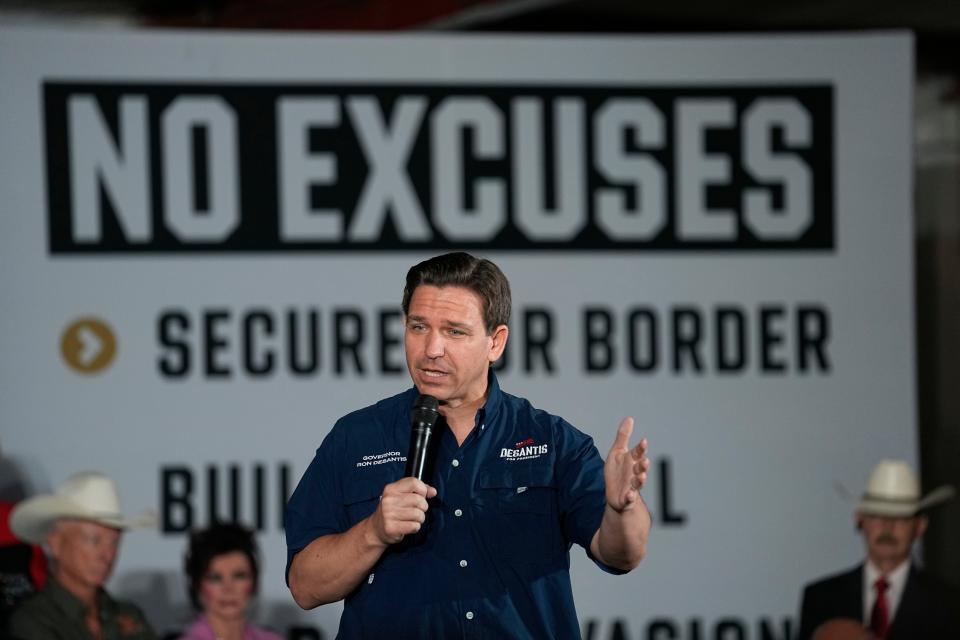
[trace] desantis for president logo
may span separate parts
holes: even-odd
[[[548,453],[548,444],[542,444],[538,445],[532,437],[518,442],[511,448],[501,448],[500,458],[514,461],[534,459]]]

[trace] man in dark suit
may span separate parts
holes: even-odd
[[[901,461],[883,460],[874,469],[865,492],[856,510],[857,526],[863,536],[867,554],[865,561],[852,569],[820,580],[805,587],[801,607],[799,640],[809,640],[823,623],[840,617],[860,621],[880,640],[960,638],[960,623],[955,612],[958,602],[956,594],[911,562],[911,550],[914,542],[922,536],[927,526],[925,510],[952,497],[953,487],[941,487],[921,499],[917,480],[908,464]]]

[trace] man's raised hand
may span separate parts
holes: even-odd
[[[631,508],[641,500],[639,491],[646,481],[650,461],[647,455],[648,442],[644,437],[632,450],[629,445],[634,423],[633,417],[625,417],[619,425],[616,437],[604,464],[604,478],[606,486],[606,500],[608,505],[617,512],[622,512]]]

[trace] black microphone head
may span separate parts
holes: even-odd
[[[433,396],[426,394],[421,394],[414,403],[414,410],[423,409],[434,412],[438,412],[439,406],[439,401]]]
[[[439,403],[437,398],[426,394],[422,394],[417,398],[412,409],[411,416],[411,422],[413,426],[420,425],[432,429],[439,415]]]

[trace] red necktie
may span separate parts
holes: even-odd
[[[871,613],[870,622],[870,628],[879,640],[883,640],[887,635],[889,628],[889,609],[886,594],[889,584],[884,577],[881,576],[875,581],[874,586],[876,593],[876,599]]]

